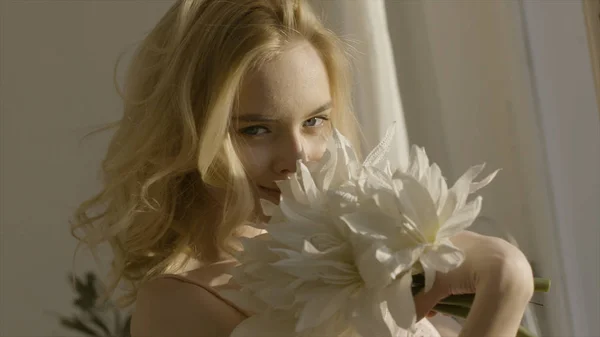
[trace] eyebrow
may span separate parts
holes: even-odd
[[[245,114],[234,118],[238,121],[249,122],[269,122],[275,121],[279,120],[271,115],[259,114]],[[329,101],[311,112],[303,118],[307,118],[316,115],[329,109],[332,107],[332,103],[333,102]]]

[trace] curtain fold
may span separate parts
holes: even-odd
[[[361,130],[364,136],[364,142],[363,153],[368,153],[383,137],[388,128],[396,122],[396,133],[393,148],[398,149],[389,155],[391,163],[403,166],[407,164],[409,146],[403,110],[399,93],[393,54],[387,22],[385,4],[384,0],[311,0],[311,4],[317,13],[322,15],[326,25],[350,44],[349,48],[353,56],[354,76],[354,97],[355,112],[361,125]]]

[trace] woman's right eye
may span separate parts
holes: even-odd
[[[254,136],[256,136],[264,134],[270,132],[266,127],[260,126],[251,126],[241,129],[239,132],[245,135]]]

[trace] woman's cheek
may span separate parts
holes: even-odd
[[[254,181],[264,174],[268,170],[271,156],[271,151],[270,146],[262,145],[252,145],[248,144],[243,148],[242,162],[246,170]]]
[[[317,161],[321,159],[327,148],[328,137],[321,135],[312,137],[304,143],[309,145],[307,147],[305,150],[308,161]]]

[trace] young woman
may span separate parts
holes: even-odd
[[[114,252],[112,289],[122,280],[133,286],[123,299],[124,304],[136,303],[130,332],[135,336],[227,336],[249,314],[219,296],[218,290],[228,286],[228,272],[236,263],[231,254],[238,247],[236,239],[256,234],[245,224],[266,220],[257,202],[261,197],[277,203],[280,194],[274,181],[284,179],[295,171],[295,163],[301,154],[309,160],[319,160],[334,126],[356,144],[356,126],[351,111],[347,61],[341,42],[320,23],[306,3],[296,0],[180,0],[173,5],[139,47],[130,68],[124,90],[124,116],[118,124],[103,164],[104,186],[99,194],[82,204],[77,211],[73,230],[83,242],[91,245],[109,240]],[[454,243],[465,251],[467,258],[461,267],[447,274],[439,274],[432,290],[414,297],[419,317],[424,317],[439,300],[450,294],[478,292],[473,309],[460,335],[467,336],[514,336],[527,303],[534,291],[530,265],[520,251],[502,240],[467,232],[454,237]],[[440,336],[425,318],[417,324],[425,336]]]

